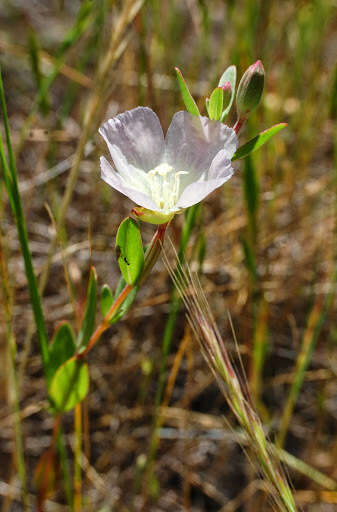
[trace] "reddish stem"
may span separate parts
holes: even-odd
[[[127,297],[133,288],[132,285],[127,284],[124,288],[111,307],[101,323],[97,328],[89,340],[88,344],[83,352],[77,354],[77,359],[83,359],[96,343],[103,333],[107,330],[110,325],[110,323],[108,319],[112,318],[114,314],[118,309]]]
[[[233,128],[237,135],[239,132],[246,120],[246,118],[242,117],[244,118],[238,118]]]
[[[120,294],[112,305],[99,326],[92,335],[84,351],[76,355],[76,359],[83,359],[98,341],[101,336],[110,326],[110,320],[134,288],[136,286],[134,285],[127,284],[123,289]],[[146,278],[148,274],[157,260],[161,250],[161,246],[164,239],[168,223],[160,225],[159,224],[153,237],[149,248],[145,256],[144,274],[141,280],[142,281]],[[160,245],[157,245],[159,241]]]

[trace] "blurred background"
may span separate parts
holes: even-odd
[[[160,0],[135,1],[91,0],[0,0],[0,57],[24,210],[36,274],[42,282],[44,310],[50,337],[62,320],[71,320],[75,328],[82,313],[91,262],[97,269],[99,286],[107,283],[115,289],[119,275],[114,250],[114,239],[118,226],[133,204],[101,181],[98,157],[107,151],[96,129],[106,119],[138,105],[147,105],[157,112],[166,131],[173,113],[184,108],[173,67],[179,66],[201,111],[205,114],[205,101],[228,65],[236,64],[239,78],[250,64],[261,58],[267,74],[262,103],[240,133],[240,145],[273,124],[286,121],[289,126],[249,159],[235,162],[236,174],[225,186],[211,195],[199,209],[186,253],[192,267],[200,270],[202,284],[226,344],[238,366],[239,362],[227,311],[231,316],[251,395],[272,440],[277,438],[300,511],[327,512],[337,511],[337,367],[336,290],[337,140],[337,23],[336,0],[227,0]],[[171,341],[158,447],[151,481],[144,486],[143,469],[153,433],[154,404],[162,359],[162,345],[170,308],[171,283],[162,261],[157,264],[126,317],[106,333],[90,356],[91,389],[84,406],[83,488],[83,510],[122,511],[256,512],[273,509],[264,498],[258,473],[245,457],[246,446],[188,327],[183,308],[169,334]],[[34,469],[50,443],[52,428],[23,263],[5,188],[1,186],[0,203],[2,277],[0,403],[0,502],[2,511],[11,511],[35,509]],[[69,510],[61,481],[49,495],[45,510]],[[74,424],[71,412],[64,417],[64,432],[70,461],[74,447]],[[170,228],[170,237],[177,248],[184,216],[177,216]],[[10,368],[14,350],[7,336],[8,313],[12,321],[16,346],[14,375]],[[24,464],[27,476],[26,502],[21,493],[17,460]],[[143,239],[148,243],[153,233],[152,226],[142,225]],[[46,205],[58,223],[57,241],[53,244],[55,229]],[[232,126],[236,119],[234,106],[226,122]]]

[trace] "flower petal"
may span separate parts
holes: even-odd
[[[231,165],[231,162],[228,156],[227,150],[221,150],[214,158],[207,173],[203,174],[199,180],[187,186],[182,193],[177,203],[177,207],[182,208],[186,208],[199,202],[216,189],[230,179],[234,171]]]
[[[101,126],[98,132],[102,135],[108,146],[117,171],[122,175],[126,181],[131,166],[139,170],[147,172],[161,163],[165,148],[163,132],[158,117],[150,108],[144,107],[138,107],[134,109],[118,115]]]
[[[227,158],[230,160],[236,150],[238,143],[237,137],[233,129],[220,122],[211,120],[203,116],[198,117],[190,114],[184,111],[180,111],[174,115],[166,136],[165,142],[166,146],[165,153],[165,159],[168,164],[178,171],[186,171],[190,174],[182,176],[182,188],[194,182],[195,180],[200,178],[203,173],[208,171],[214,158],[221,149],[227,151]]]
[[[104,156],[100,158],[101,172],[101,176],[103,180],[113,188],[120,192],[129,198],[133,201],[138,205],[153,210],[157,210],[158,207],[151,198],[142,192],[138,190],[131,188],[126,184],[121,176],[116,172]]]
[[[206,181],[216,179],[221,179],[226,178],[226,180],[230,178],[233,174],[234,170],[232,166],[230,158],[228,157],[228,153],[226,149],[225,149],[218,152],[213,159],[210,166],[209,170],[204,173],[201,178],[202,181]]]
[[[195,182],[187,186],[183,192],[177,204],[177,208],[186,208],[191,206],[199,202],[212,192],[219,187],[231,177],[229,175],[227,178],[210,180],[206,182],[200,182],[202,181]]]

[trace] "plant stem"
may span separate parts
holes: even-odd
[[[238,134],[244,124],[246,120],[246,118],[239,118],[234,125],[233,128],[236,133],[237,134]]]
[[[84,351],[75,356],[79,359],[85,358],[88,353],[94,346],[103,334],[110,326],[110,321],[136,285],[127,284],[116,299],[105,316],[92,335]],[[158,226],[147,251],[145,255],[144,271],[140,282],[144,281],[150,272],[157,260],[160,254],[168,225],[168,223]]]
[[[75,443],[74,450],[75,457],[74,464],[74,512],[80,512],[82,508],[82,477],[81,470],[82,448],[82,407],[80,402],[75,406],[74,417]]]
[[[17,468],[20,480],[23,505],[23,511],[28,511],[30,507],[27,489],[27,478],[24,455],[24,449],[20,413],[18,379],[15,362],[17,347],[13,326],[12,311],[12,294],[9,285],[7,261],[4,252],[2,240],[2,233],[0,228],[0,270],[2,286],[3,306],[4,306],[7,329],[8,347],[7,345],[9,367],[8,376],[8,399],[10,407],[13,409],[14,415],[15,445],[15,452]]]

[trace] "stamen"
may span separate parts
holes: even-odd
[[[161,210],[168,211],[174,207],[178,200],[180,193],[180,176],[189,173],[185,171],[174,172],[173,167],[166,163],[162,163],[150,171],[147,174],[151,191],[152,198]]]

